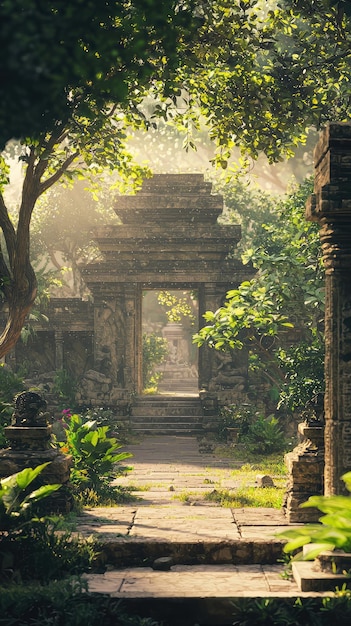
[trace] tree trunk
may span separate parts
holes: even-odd
[[[35,277],[33,272],[28,288],[25,293],[19,293],[14,284],[11,290],[12,294],[7,298],[8,310],[8,316],[6,325],[0,337],[0,358],[2,358],[12,350],[17,342],[21,335],[21,331],[25,323],[27,315],[32,307],[37,294],[37,285]]]

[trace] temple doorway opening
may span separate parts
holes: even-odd
[[[172,394],[191,395],[198,394],[199,385],[198,380],[198,349],[192,342],[192,336],[197,330],[199,326],[199,316],[198,297],[196,291],[178,289],[174,290],[162,289],[164,290],[148,290],[143,292],[142,303],[142,352],[143,394]]]

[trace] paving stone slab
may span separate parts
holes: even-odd
[[[189,518],[194,519],[209,519],[213,518],[217,520],[220,519],[234,523],[233,515],[231,509],[218,507],[190,507],[174,504],[171,509],[161,508],[160,509],[156,507],[147,509],[141,508],[136,509],[136,518],[171,519],[185,519]],[[116,513],[118,516],[118,508]]]
[[[151,567],[127,568],[120,570],[109,571],[101,575],[94,574],[86,575],[89,591],[106,593],[114,597],[162,597],[166,598],[187,597],[199,598],[222,597],[232,598],[237,597],[294,597],[300,595],[297,584],[293,581],[283,577],[284,569],[282,565],[248,565],[238,566],[230,564],[220,565],[174,565],[169,572],[154,571]]]

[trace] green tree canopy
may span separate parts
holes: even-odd
[[[313,127],[318,129],[328,121],[350,121],[350,108],[351,50],[350,46],[351,10],[348,0],[287,0],[264,2],[257,0],[220,0],[216,3],[209,0],[201,3],[198,10],[203,20],[191,49],[193,65],[183,64],[178,73],[179,87],[184,90],[178,102],[179,108],[177,122],[188,134],[191,143],[192,129],[198,127],[198,115],[194,112],[199,110],[207,121],[211,136],[217,147],[217,162],[225,167],[233,145],[256,158],[262,151],[273,161],[280,159],[285,154],[292,154],[298,144],[306,142],[307,128]]]
[[[163,1],[161,8],[154,0],[140,0],[96,3],[73,0],[67,2],[55,1],[25,0],[25,2],[1,2],[0,7],[0,32],[4,60],[2,80],[5,95],[0,105],[0,144],[13,136],[21,139],[22,149],[19,156],[24,168],[24,179],[17,221],[12,219],[2,192],[8,182],[9,169],[5,156],[12,156],[11,145],[0,161],[0,225],[4,239],[0,253],[1,288],[8,307],[8,321],[0,339],[0,357],[14,346],[37,292],[36,278],[30,260],[30,224],[36,202],[47,190],[64,177],[69,180],[79,176],[96,177],[105,169],[114,171],[133,182],[140,177],[142,169],[131,164],[131,157],[124,149],[127,124],[143,124],[143,117],[137,108],[151,82],[158,81],[160,93],[165,89],[171,74],[178,62],[178,54],[194,25],[190,8],[172,0]]]
[[[164,0],[160,3],[153,0],[105,0],[101,2],[89,0],[4,0],[0,4],[0,37],[2,48],[1,78],[2,94],[0,105],[0,148],[11,138],[42,137],[43,132],[50,131],[59,121],[63,127],[73,116],[79,126],[79,118],[94,118],[98,109],[105,107],[107,102],[127,103],[135,100],[138,90],[155,78],[165,79],[177,64],[181,41],[192,28],[191,1],[187,6],[172,0]]]
[[[0,194],[0,223],[5,243],[0,251],[1,288],[8,307],[8,322],[0,340],[0,358],[13,347],[36,294],[36,280],[30,261],[30,222],[37,199],[63,177],[100,175],[105,168],[117,172],[132,184],[146,172],[133,164],[124,147],[129,125],[147,130],[161,118],[171,118],[186,134],[186,147],[192,147],[192,129],[198,127],[200,116],[205,120],[217,149],[215,161],[225,168],[233,145],[256,158],[262,150],[272,162],[291,152],[298,143],[305,141],[307,126],[317,127],[329,120],[350,120],[349,94],[350,74],[350,10],[347,2],[331,0],[284,1],[242,0],[165,0],[161,3],[151,0],[131,0],[95,2],[91,0],[3,0],[0,4],[0,34],[2,45],[2,66],[0,72],[3,90],[0,105],[0,147],[13,137],[20,139],[22,147],[20,156],[25,172],[18,222],[11,219],[4,197]],[[4,155],[1,159],[0,192],[8,183],[8,167]],[[146,112],[143,106],[146,95],[155,99]]]

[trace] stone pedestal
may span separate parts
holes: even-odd
[[[289,523],[305,523],[318,521],[321,515],[320,511],[312,507],[306,508],[299,508],[302,503],[307,501],[310,496],[323,494],[324,450],[324,428],[321,426],[308,426],[304,423],[300,423],[298,427],[299,433],[304,439],[292,452],[287,454],[285,458],[289,473],[286,496],[283,508],[286,516]]]
[[[156,369],[163,375],[158,385],[158,391],[163,392],[198,393],[198,371],[196,365],[191,363],[189,345],[189,336],[187,336],[182,325],[177,323],[168,323],[162,330],[163,338],[167,340],[168,346],[168,353],[163,364]]]
[[[70,468],[72,464],[72,456],[63,454],[58,448],[51,446],[51,426],[35,427],[28,427],[10,426],[4,429],[6,438],[10,441],[10,447],[0,451],[0,479],[21,471],[26,468],[33,468],[44,463],[49,463],[36,480],[35,486],[46,484],[61,484],[63,488],[68,486],[70,475]],[[71,507],[71,497],[66,489],[62,488],[49,496],[45,501],[45,512],[50,513],[68,513]]]

